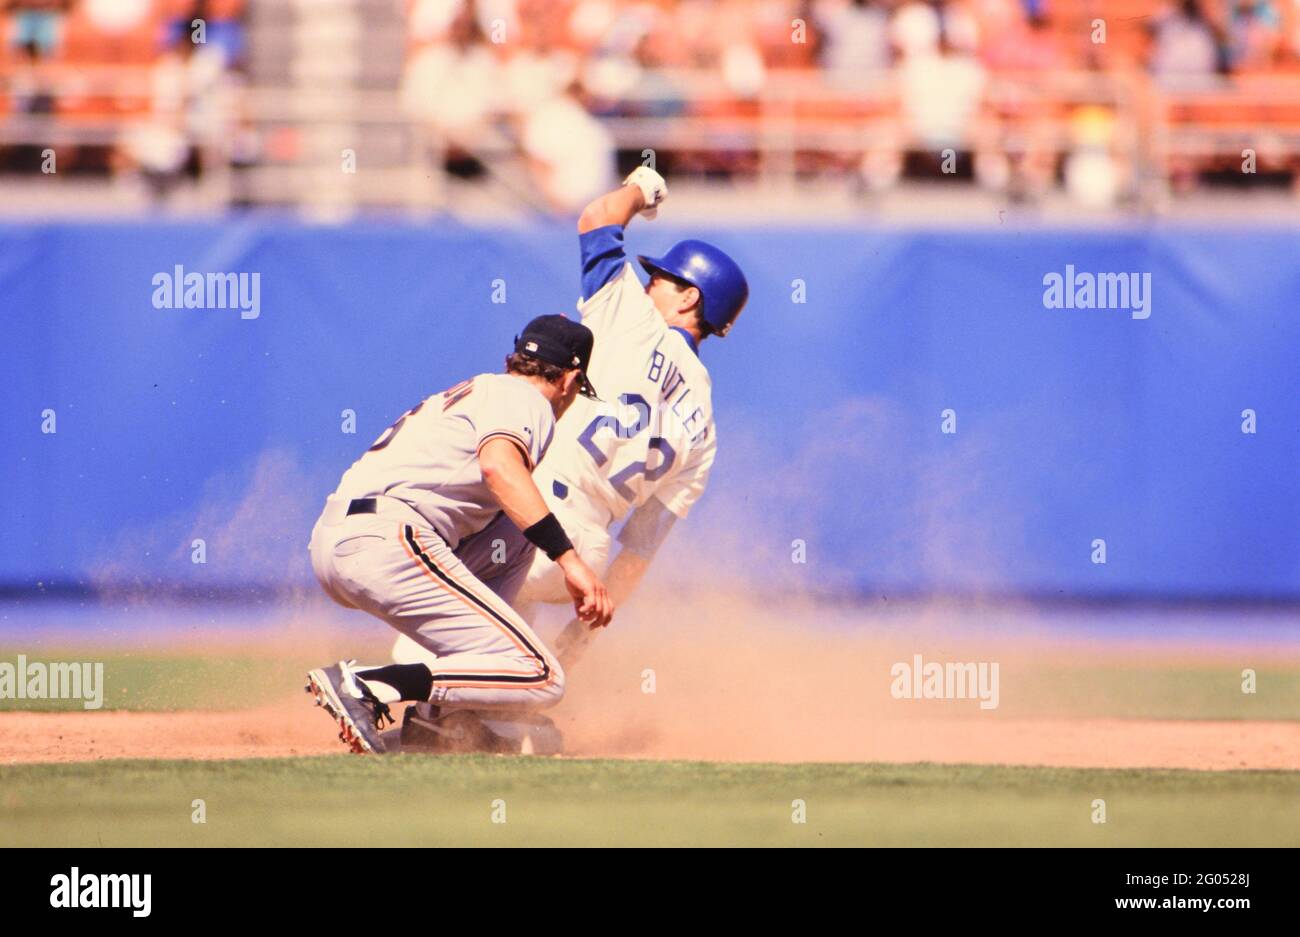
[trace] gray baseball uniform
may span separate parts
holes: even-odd
[[[551,403],[525,378],[503,374],[481,374],[425,401],[404,415],[346,472],[313,530],[310,547],[313,570],[327,593],[343,606],[362,609],[380,618],[428,651],[433,679],[432,703],[476,708],[544,706],[563,695],[563,674],[554,657],[509,604],[531,565],[534,548],[501,512],[483,481],[478,456],[483,444],[502,437],[517,445],[531,466],[540,461],[554,433]],[[400,696],[381,683],[369,681],[380,701],[395,702]]]

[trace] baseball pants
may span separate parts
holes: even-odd
[[[346,516],[347,502],[332,496],[313,530],[310,547],[313,570],[328,595],[343,606],[363,610],[383,620],[420,648],[418,659],[432,674],[431,702],[445,707],[535,709],[557,703],[564,691],[564,675],[556,658],[506,600],[517,592],[531,565],[535,549],[503,514],[453,551],[415,510],[395,499],[379,497],[377,513]]]
[[[572,601],[565,586],[562,570],[541,551],[533,549],[530,559],[520,569],[512,568],[509,575],[485,580],[504,601],[511,605],[524,620],[533,622],[538,603],[571,605]],[[589,521],[551,499],[546,499],[569,536],[579,556],[599,575],[603,576],[608,563],[611,544],[610,535],[604,527]],[[398,663],[430,662],[430,654],[416,642],[403,635],[397,638],[392,651],[393,660]],[[501,534],[488,535],[489,528],[474,537],[479,542],[472,549],[476,551],[469,559],[475,561],[480,559],[477,555]],[[522,538],[508,519],[500,518],[517,537]],[[470,564],[476,573],[482,566]]]

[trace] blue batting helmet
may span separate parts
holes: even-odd
[[[726,254],[715,246],[699,240],[685,240],[674,245],[661,257],[637,256],[641,264],[649,273],[661,272],[695,286],[701,292],[703,317],[715,334],[725,336],[745,305],[749,291],[747,282],[739,266]]]

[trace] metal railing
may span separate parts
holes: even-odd
[[[1239,157],[1244,149],[1257,149],[1273,165],[1300,167],[1300,75],[1276,74],[1208,78],[1192,86],[1164,87],[1143,73],[1051,72],[1027,75],[991,74],[983,91],[982,103],[958,146],[996,145],[1032,122],[1056,159],[1070,150],[1072,114],[1089,104],[1113,116],[1113,146],[1134,166],[1137,185],[1165,185],[1173,158]],[[597,110],[620,150],[748,154],[753,158],[735,163],[734,172],[762,184],[791,184],[798,178],[800,154],[826,154],[850,160],[874,148],[924,149],[910,128],[896,71],[846,76],[814,71],[772,71],[751,99],[727,95],[713,71],[658,72],[611,106]],[[401,204],[435,208],[444,203],[448,180],[441,168],[442,141],[403,111],[397,93],[357,89],[346,93],[266,86],[241,89],[237,107],[264,141],[296,140],[297,146],[264,146],[261,160],[243,171],[253,201],[286,202],[322,201],[321,186],[338,188],[338,205]],[[13,113],[13,91],[24,82],[12,65],[0,70],[0,100],[6,107],[0,126],[0,145],[114,146],[127,126],[149,118],[153,79],[147,66],[73,67],[50,73],[55,114]],[[476,155],[506,179],[526,171],[506,114],[500,114],[477,144]],[[383,134],[389,155],[348,179],[338,172],[331,128],[356,137],[362,151],[368,139]],[[228,133],[214,133],[211,139],[191,141],[205,151],[210,171],[226,171]]]

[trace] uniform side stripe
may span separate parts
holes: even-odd
[[[409,525],[403,525],[403,536],[413,553],[433,575],[449,589],[466,600],[500,626],[506,629],[519,645],[538,661],[542,671],[535,675],[506,675],[496,676],[481,674],[433,674],[433,680],[478,680],[493,683],[532,684],[549,682],[552,675],[546,656],[540,651],[507,619],[441,568],[423,549],[416,538],[413,528]]]
[[[503,624],[508,628],[518,647],[530,654],[541,656],[541,652],[526,641],[511,625],[512,617],[517,614],[510,605],[466,569],[464,575],[458,575],[455,571],[441,566],[430,554],[426,560],[433,562],[443,576],[458,584],[460,596],[471,595],[481,605],[492,611],[494,620]],[[418,533],[413,533],[416,548],[422,553],[428,553]],[[482,591],[475,589],[475,585],[482,587]]]
[[[464,604],[490,620],[498,628],[502,627],[503,614],[494,608],[487,609],[495,614],[487,615],[483,609],[486,599],[476,594],[469,585],[442,568],[428,554],[419,539],[407,525],[399,524],[399,538],[411,559],[422,569],[426,576],[441,585]],[[526,654],[533,654],[533,649],[519,638],[511,628],[507,633],[517,648]],[[448,579],[460,587],[453,590],[445,584]],[[495,594],[491,594],[489,598],[496,599]]]

